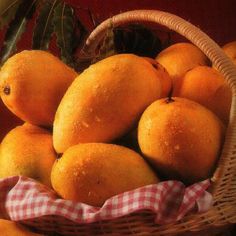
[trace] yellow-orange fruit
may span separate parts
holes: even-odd
[[[16,115],[23,120],[36,125],[51,126],[53,122],[56,110],[61,99],[68,87],[77,75],[77,73],[62,62],[58,58],[47,52],[39,50],[33,50],[29,51],[25,50],[11,57],[5,62],[0,71],[0,94],[3,101],[8,108]]]
[[[156,60],[166,69],[173,81],[173,93],[175,96],[175,91],[178,91],[178,88],[181,83],[181,79],[186,72],[191,69],[199,65],[207,65],[209,64],[209,60],[201,50],[197,47],[191,43],[184,42],[182,43],[178,43],[174,44],[163,50],[157,55]]]
[[[95,206],[100,206],[109,198],[115,195],[147,185],[158,183],[158,179],[153,171],[139,154],[130,149],[120,146],[112,144],[96,143],[87,143],[85,144],[78,144],[68,149],[58,161],[54,164],[51,175],[51,181],[54,189],[62,198],[81,202]]]
[[[20,175],[29,177],[35,179],[44,184],[50,186],[50,177],[51,169],[53,164],[56,159],[56,153],[53,148],[52,141],[52,135],[47,131],[43,129],[33,125],[28,124],[24,124],[15,128],[9,132],[3,140],[1,144],[0,155],[0,177],[2,178],[16,175]]]
[[[172,90],[172,80],[167,71],[163,66],[154,59],[153,58],[145,57],[144,58],[151,63],[156,70],[157,75],[159,80],[160,80],[161,86],[161,93],[160,98],[163,98],[168,96]]]
[[[222,46],[222,48],[226,54],[227,55],[232,59],[235,64],[236,64],[236,41],[231,41],[233,42],[230,42]]]
[[[66,92],[60,104],[56,113],[53,130],[53,138],[54,146],[58,153],[62,153],[69,147],[79,143],[92,142],[109,142],[120,137],[129,131],[137,122],[144,109],[155,100],[160,97],[161,89],[160,81],[158,79],[156,71],[150,63],[143,58],[130,54],[119,54],[105,59],[91,66],[78,76]]]
[[[170,179],[178,179],[183,181],[186,183],[191,183],[205,179],[209,177],[214,169],[217,160],[219,156],[224,135],[225,128],[223,124],[217,116],[209,110],[201,105],[193,101],[187,99],[175,97],[171,99],[160,99],[150,105],[144,112],[140,120],[138,128],[138,140],[142,153],[146,158],[161,174]]]
[[[18,223],[8,220],[0,219],[0,228],[1,236],[39,236],[42,234],[39,234],[31,232],[26,228]]]
[[[209,109],[213,112],[226,124],[228,123],[232,97],[232,93],[230,87],[226,82],[224,78],[218,71],[213,68],[205,66],[198,66],[186,73],[182,80],[182,84],[178,93],[177,92],[177,96],[187,98],[195,101],[201,104]]]

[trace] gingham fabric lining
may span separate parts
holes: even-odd
[[[23,221],[29,219],[36,219],[43,216],[52,215],[65,218],[79,224],[83,224],[95,222],[103,220],[108,220],[123,216],[141,210],[150,210],[156,214],[156,223],[163,224],[173,222],[182,218],[191,211],[205,212],[212,206],[212,195],[206,191],[210,184],[209,179],[186,187],[179,181],[164,181],[154,185],[150,185],[117,195],[107,200],[101,208],[90,206],[89,205],[59,198],[56,193],[52,190],[32,179],[21,176],[15,176],[0,180],[0,218],[8,218],[15,221]]]

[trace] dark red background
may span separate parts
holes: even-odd
[[[218,43],[220,46],[231,41],[236,40],[236,0],[65,0],[75,8],[76,14],[88,30],[92,30],[93,26],[92,22],[86,9],[90,9],[98,22],[101,22],[111,16],[124,11],[136,9],[154,9],[166,11],[177,15],[189,21],[199,27]],[[8,131],[19,122],[16,118],[7,111],[0,102],[0,141],[7,131]],[[27,25],[27,29],[17,46],[19,51],[25,49],[30,49],[31,45],[32,31],[34,20],[33,20]],[[0,33],[0,47],[2,46],[3,38],[6,30],[2,30]],[[52,45],[50,45],[55,53],[57,48]]]
[[[177,15],[189,21],[199,27],[211,37],[219,44],[222,45],[230,41],[236,40],[236,0],[65,0],[75,8],[76,14],[89,31],[93,29],[93,25],[88,13],[85,9],[90,9],[97,20],[97,22],[101,22],[111,16],[127,10],[140,9],[154,9],[166,11]],[[26,49],[30,49],[31,45],[31,38],[33,21],[27,26],[27,31],[23,34],[22,39],[18,45],[18,50]],[[2,43],[4,32],[3,30],[0,34],[0,47]]]
[[[170,12],[179,16],[185,19],[198,26],[216,41],[220,44],[223,44],[227,42],[232,40],[236,40],[236,0],[66,0],[74,6],[89,7],[99,21],[101,21],[108,17],[121,12],[134,9],[156,9]],[[84,16],[84,12],[80,11],[79,10],[79,14]],[[86,18],[84,23],[87,23]]]

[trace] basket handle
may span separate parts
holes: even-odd
[[[229,157],[228,153],[232,153],[236,151],[236,147],[235,143],[236,137],[236,122],[234,122],[236,115],[236,67],[232,61],[217,44],[210,37],[195,26],[187,21],[177,16],[170,13],[157,10],[134,10],[132,11],[128,11],[114,16],[104,21],[96,28],[94,30],[87,39],[84,47],[82,51],[88,55],[93,54],[93,53],[105,35],[111,24],[115,27],[124,24],[129,23],[148,22],[162,25],[178,33],[186,38],[200,49],[211,61],[216,69],[224,76],[232,91],[232,101],[229,122],[224,146],[222,152],[222,156],[220,159],[220,163],[221,168],[217,168],[211,180],[215,182],[220,179],[220,176],[227,174],[224,167],[222,172],[222,166],[225,166]],[[217,184],[220,185],[221,181]]]

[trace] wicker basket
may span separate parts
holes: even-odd
[[[236,105],[236,67],[233,63],[224,53],[218,45],[204,33],[196,27],[179,17],[169,13],[155,10],[136,10],[123,13],[106,20],[102,23],[91,33],[86,42],[84,50],[86,54],[93,53],[103,38],[108,28],[112,23],[115,27],[123,24],[130,23],[147,22],[162,25],[174,31],[183,36],[194,44],[203,51],[217,69],[222,73],[232,90],[232,103],[228,127],[224,145],[217,169],[212,177],[212,192],[214,200],[213,206],[207,213],[196,213],[185,217],[179,222],[169,224],[160,226],[154,223],[154,214],[149,212],[136,213],[113,220],[83,225],[76,225],[75,230],[70,234],[87,235],[160,235],[180,234],[192,231],[198,231],[220,226],[227,225],[231,223],[236,223]],[[57,228],[66,229],[68,223],[64,221],[58,222],[53,222],[53,216],[50,222],[45,222],[45,226],[55,224]]]

